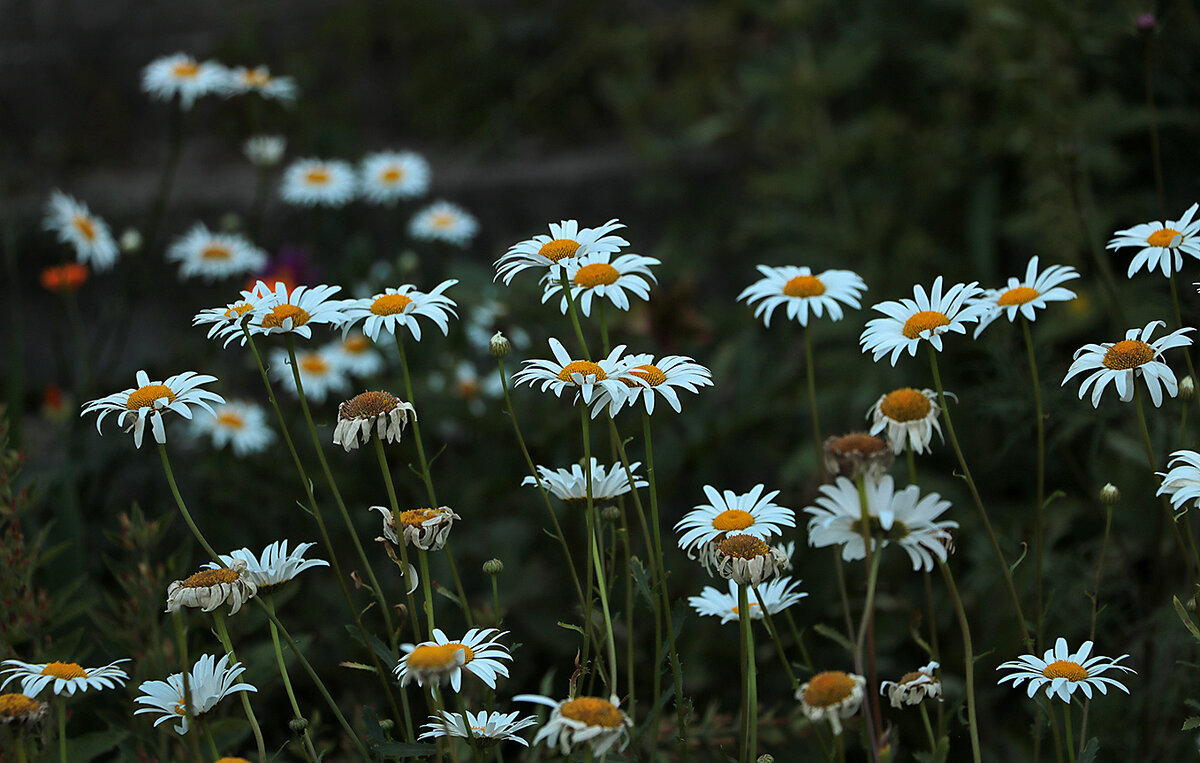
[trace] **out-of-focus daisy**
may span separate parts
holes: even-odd
[[[1125,247],[1142,247],[1130,262],[1127,274],[1129,278],[1145,265],[1147,272],[1153,272],[1157,266],[1167,278],[1182,267],[1184,253],[1200,259],[1200,242],[1194,238],[1200,230],[1200,220],[1193,220],[1200,206],[1193,203],[1179,220],[1172,221],[1143,223],[1129,229],[1117,231],[1105,247],[1113,250]]]
[[[143,69],[142,90],[155,99],[169,101],[178,95],[180,107],[187,111],[198,97],[222,91],[228,84],[228,69],[215,61],[200,62],[183,52],[155,59]]]
[[[35,697],[48,687],[54,695],[64,695],[73,696],[76,691],[82,693],[92,689],[100,690],[123,686],[128,679],[127,673],[117,665],[131,660],[121,659],[102,667],[84,668],[75,663],[54,662],[39,664],[27,663],[13,658],[3,661],[4,668],[0,674],[7,674],[0,688],[4,688],[14,681],[19,681],[22,693],[30,697]]]
[[[34,727],[44,720],[49,708],[49,704],[21,693],[5,693],[0,695],[0,725],[27,728]]]
[[[273,135],[256,135],[246,140],[243,146],[243,151],[248,160],[257,167],[263,168],[274,167],[281,161],[286,149],[286,140],[283,136]]]
[[[400,647],[405,653],[394,670],[403,687],[415,680],[421,687],[428,683],[439,684],[448,678],[454,691],[460,692],[463,671],[473,674],[494,690],[498,676],[509,676],[508,668],[502,662],[513,658],[499,640],[508,633],[494,628],[478,629],[472,628],[460,640],[452,641],[440,629],[434,628],[433,640],[416,644],[404,644]]]
[[[580,746],[586,745],[593,755],[602,757],[611,750],[622,751],[629,744],[632,721],[615,703],[616,697],[611,701],[596,697],[585,696],[560,701],[541,695],[522,694],[514,697],[514,701],[526,701],[541,704],[552,708],[549,719],[539,730],[533,741],[535,745],[545,740],[550,748],[556,748],[564,757]]]
[[[430,729],[419,735],[418,739],[434,739],[447,736],[465,739],[472,745],[481,749],[487,749],[502,741],[514,741],[528,748],[528,742],[515,732],[537,724],[537,719],[533,717],[519,718],[519,712],[507,713],[481,711],[475,714],[467,711],[465,720],[463,714],[441,711],[439,716],[430,716],[430,722],[422,725],[422,729]]]
[[[330,393],[342,393],[350,388],[350,379],[326,349],[298,350],[296,354],[297,367],[305,396],[310,402],[322,403]],[[286,350],[277,348],[271,352],[269,369],[274,379],[280,383],[294,395],[299,395],[296,385],[290,359]]]
[[[298,90],[294,78],[287,76],[272,76],[267,66],[259,66],[254,68],[236,67],[230,69],[226,93],[237,94],[257,93],[264,98],[290,104],[297,98]]]
[[[299,286],[289,290],[285,283],[277,282],[269,288],[260,280],[251,291],[242,293],[253,305],[253,315],[249,324],[251,334],[294,333],[308,340],[312,335],[311,327],[316,324],[339,325],[345,320],[344,309],[347,301],[329,299],[342,288],[329,285]]]
[[[630,243],[619,236],[609,234],[613,231],[626,226],[613,219],[596,228],[580,228],[576,220],[564,220],[557,224],[549,224],[550,235],[540,234],[511,246],[507,252],[493,264],[497,269],[496,278],[502,278],[507,286],[515,274],[528,268],[547,268],[546,278],[557,281],[560,277],[559,265],[566,265],[574,258],[590,254],[610,255]]]
[[[479,227],[477,219],[460,206],[444,200],[438,200],[414,214],[408,224],[408,234],[416,239],[430,241],[440,241],[464,247],[477,233]]]
[[[381,332],[395,336],[398,328],[407,328],[415,341],[421,341],[422,333],[419,318],[428,319],[446,336],[450,316],[457,316],[455,302],[443,293],[459,282],[455,279],[447,279],[427,293],[417,290],[414,285],[406,284],[396,288],[390,288],[369,298],[347,301],[343,311],[344,318],[343,329],[347,331],[363,319],[362,333],[377,342]]]
[[[1200,498],[1200,453],[1190,450],[1180,450],[1172,453],[1169,462],[1169,470],[1165,473],[1156,473],[1163,480],[1156,496],[1168,495],[1175,511],[1182,511],[1188,503]]]
[[[197,223],[192,229],[172,243],[166,251],[166,259],[181,263],[180,278],[200,276],[209,281],[260,270],[267,263],[267,254],[241,235],[214,233],[201,223]]]
[[[622,378],[628,388],[625,396],[617,407],[643,405],[647,414],[653,414],[657,397],[661,395],[676,413],[681,412],[681,404],[675,387],[697,394],[700,387],[713,386],[710,370],[688,357],[673,355],[663,357],[657,360],[650,353],[626,356],[624,363],[628,369]],[[603,392],[593,403],[593,417],[599,408],[607,406],[612,413],[615,403]],[[629,377],[636,377],[637,382]]]
[[[1129,673],[1136,673],[1131,669],[1118,664],[1130,655],[1122,655],[1116,659],[1100,656],[1089,657],[1093,646],[1093,641],[1085,641],[1077,652],[1070,653],[1066,640],[1060,637],[1053,648],[1046,651],[1041,659],[1033,655],[1022,655],[1015,660],[1002,663],[996,669],[1015,671],[999,679],[1000,684],[1011,680],[1013,688],[1028,680],[1027,695],[1031,698],[1045,685],[1046,697],[1050,699],[1057,697],[1068,704],[1074,691],[1079,690],[1090,700],[1094,689],[1106,695],[1108,685],[1114,686],[1128,694],[1128,689],[1117,680],[1101,675],[1110,670],[1119,670]]]
[[[940,666],[937,661],[931,661],[926,665],[901,677],[898,682],[886,681],[882,682],[880,687],[881,694],[887,695],[893,708],[900,708],[906,705],[917,705],[927,698],[940,698],[942,691],[942,684],[935,674]]]
[[[481,376],[473,362],[466,360],[456,363],[448,383],[440,374],[430,378],[430,385],[436,389],[449,387],[449,392],[464,404],[473,416],[483,416],[487,410],[485,398],[500,398],[503,394],[503,384],[498,373],[491,373]]]
[[[1076,298],[1076,293],[1062,286],[1065,282],[1079,277],[1079,273],[1072,267],[1060,265],[1051,265],[1039,273],[1039,258],[1035,255],[1029,262],[1023,279],[1010,277],[1006,288],[985,290],[977,299],[988,309],[981,314],[973,336],[977,338],[987,326],[1003,313],[1010,322],[1015,322],[1018,312],[1025,318],[1031,321],[1036,320],[1036,310],[1045,308],[1048,302],[1069,301]]]
[[[303,571],[316,567],[329,566],[327,561],[320,559],[305,559],[304,554],[316,543],[300,543],[289,551],[287,539],[269,544],[259,557],[247,548],[239,549],[219,557],[229,570],[240,561],[244,567],[239,574],[255,586],[259,595],[271,593]],[[203,564],[202,569],[217,571],[221,569],[214,561]]]
[[[447,506],[435,508],[414,509],[400,512],[399,516],[404,542],[426,551],[437,551],[444,547],[454,522],[462,518]],[[400,537],[396,531],[395,518],[391,510],[381,506],[371,506],[371,510],[380,512],[383,518],[383,529],[385,537],[394,544],[399,545]]]
[[[937,352],[942,350],[942,334],[949,332],[966,334],[966,323],[977,321],[985,308],[974,300],[982,291],[976,283],[952,285],[943,295],[943,279],[938,275],[928,295],[922,286],[916,284],[913,289],[914,299],[907,298],[875,304],[872,309],[886,316],[868,321],[860,340],[863,352],[871,352],[876,362],[890,353],[893,367],[904,350],[914,357],[922,340],[929,342]]]
[[[697,506],[676,523],[675,530],[682,533],[677,544],[687,552],[689,559],[699,556],[706,567],[711,561],[709,545],[731,534],[744,534],[765,540],[782,533],[782,527],[795,527],[795,515],[792,510],[773,503],[773,499],[779,494],[778,490],[766,492],[764,485],[758,484],[747,493],[738,495],[728,489],[721,493],[708,484],[702,487],[710,503]]]
[[[914,569],[932,570],[936,559],[945,562],[949,552],[950,530],[959,526],[956,521],[936,519],[951,506],[935,492],[921,496],[918,485],[910,485],[896,492],[893,478],[888,474],[877,483],[866,481],[865,488],[873,552],[890,544],[898,544],[910,557]],[[858,487],[846,477],[839,477],[834,485],[822,485],[814,506],[803,509],[812,516],[808,524],[809,545],[815,547],[842,545],[842,559],[849,561],[865,558],[862,511]]]
[[[239,611],[242,605],[257,593],[257,584],[249,573],[247,560],[235,559],[226,567],[218,567],[214,569],[203,569],[182,580],[176,580],[169,585],[167,592],[166,612],[175,612],[185,606],[199,608],[205,612],[210,612],[229,602],[231,615]]]
[[[360,332],[354,331],[342,339],[334,341],[324,348],[349,375],[356,377],[369,377],[377,374],[384,369],[384,361],[382,355],[374,349],[374,344]]]
[[[357,180],[352,166],[344,161],[307,158],[294,161],[284,172],[280,186],[280,196],[285,202],[307,207],[317,206],[340,207],[353,200],[357,192]]]
[[[800,702],[802,711],[806,717],[813,721],[827,720],[831,725],[834,734],[840,735],[842,731],[841,721],[854,715],[859,709],[863,701],[866,678],[860,675],[838,671],[826,671],[814,675],[811,680],[800,686],[795,695]]]
[[[89,264],[97,272],[111,269],[120,252],[108,226],[103,219],[91,213],[87,206],[70,196],[56,190],[52,194],[47,204],[44,228],[56,234],[60,242],[71,245],[79,262]]]
[[[238,457],[263,451],[274,441],[276,436],[273,430],[268,426],[265,413],[262,407],[252,401],[229,401],[214,407],[214,417],[199,417],[193,421],[192,428],[193,435],[210,437],[215,448],[220,449],[229,444]]]
[[[1192,339],[1184,335],[1194,329],[1187,326],[1151,342],[1149,337],[1157,327],[1166,325],[1163,321],[1151,321],[1142,329],[1133,328],[1127,331],[1124,340],[1115,343],[1087,344],[1075,352],[1075,360],[1069,368],[1061,386],[1081,372],[1091,371],[1081,385],[1079,395],[1081,400],[1091,387],[1093,407],[1098,407],[1103,390],[1109,383],[1113,383],[1122,402],[1128,402],[1134,398],[1136,378],[1140,377],[1144,380],[1152,401],[1156,407],[1161,405],[1164,388],[1170,397],[1176,396],[1178,389],[1176,377],[1168,365],[1160,359],[1165,350],[1192,345]]]
[[[689,604],[702,616],[720,616],[722,625],[739,619],[739,593],[737,583],[730,579],[727,593],[707,585],[700,595],[688,597]],[[758,589],[767,613],[773,615],[786,609],[809,594],[798,590],[801,581],[785,576],[768,581]],[[756,597],[751,594],[749,602],[749,617],[754,620],[761,620],[765,616]]]
[[[360,162],[360,183],[364,199],[375,204],[392,204],[401,199],[411,199],[425,194],[429,186],[431,173],[428,163],[420,154],[408,151],[403,152],[386,151],[369,154]]]
[[[623,254],[613,258],[608,253],[588,252],[565,260],[562,266],[571,289],[572,301],[589,317],[593,299],[606,299],[618,310],[630,310],[630,300],[627,292],[644,301],[649,299],[651,284],[657,281],[650,268],[661,263],[658,259],[635,254]],[[557,274],[548,273],[544,280],[543,304],[562,292],[562,282]],[[560,297],[560,310],[565,315],[568,310],[568,302],[565,295]]]
[[[138,386],[86,403],[81,414],[99,413],[96,423],[99,432],[103,420],[110,413],[117,412],[118,425],[125,425],[128,418],[133,420],[125,430],[133,432],[135,447],[140,448],[147,420],[149,420],[155,441],[161,444],[167,441],[162,415],[170,410],[190,420],[193,416],[192,406],[216,415],[210,403],[224,403],[224,398],[199,386],[216,381],[216,377],[190,371],[170,377],[163,381],[151,381],[144,370],[139,370],[135,376]]]
[[[524,360],[525,367],[512,376],[516,386],[527,382],[532,386],[540,384],[543,392],[550,388],[558,398],[567,390],[575,391],[577,400],[581,398],[585,404],[590,404],[594,396],[605,392],[616,408],[624,401],[629,389],[623,380],[624,373],[628,368],[621,358],[626,345],[619,345],[605,358],[597,362],[582,360],[573,360],[562,344],[553,337],[548,340],[555,360]],[[592,418],[599,414],[593,409]]]
[[[568,469],[552,469],[538,465],[537,470],[542,482],[549,492],[565,502],[572,503],[586,501],[587,476],[584,472],[581,464],[575,463]],[[608,470],[599,465],[596,457],[590,459],[593,501],[609,500],[631,492],[628,476],[622,464],[615,464]],[[641,462],[631,462],[629,471],[634,477],[636,488],[648,487],[648,483],[637,475],[637,469],[641,466]],[[539,482],[532,476],[526,476],[522,482],[522,486],[535,486]]]
[[[857,310],[861,308],[860,299],[867,286],[859,274],[846,270],[827,270],[815,276],[808,267],[787,266],[777,267],[758,265],[757,269],[764,277],[742,291],[736,300],[752,305],[757,302],[754,318],[762,318],[768,328],[774,309],[786,304],[787,318],[807,327],[810,312],[819,319],[824,312],[833,321],[841,320],[844,314],[842,304]]]
[[[238,692],[257,692],[256,686],[238,680],[246,668],[239,662],[230,665],[228,655],[223,655],[219,659],[212,655],[202,655],[189,672],[190,706],[193,717],[206,713],[225,697]],[[173,720],[177,722],[174,728],[178,734],[186,734],[189,730],[184,701],[184,684],[182,672],[169,675],[166,681],[145,681],[138,688],[144,694],[135,698],[133,702],[147,706],[136,710],[134,714],[157,713],[162,715],[153,723],[156,727],[166,721]]]
[[[72,262],[57,266],[48,267],[42,270],[39,276],[39,281],[43,288],[55,293],[66,294],[72,293],[79,289],[87,280],[89,273],[86,265]]]
[[[757,586],[775,577],[791,567],[790,558],[782,549],[770,546],[762,539],[754,535],[739,533],[732,533],[705,546],[706,558],[711,558],[711,565],[717,575],[740,585]]]
[[[937,393],[930,389],[899,388],[881,396],[867,413],[867,418],[871,421],[870,434],[877,435],[886,430],[886,437],[894,454],[899,454],[907,448],[920,455],[929,449],[934,431],[942,435],[939,422],[940,408],[936,401]]]
[[[466,317],[464,324],[467,339],[472,346],[484,353],[490,352],[490,340],[500,328],[510,341],[512,347],[522,351],[530,345],[529,333],[518,326],[511,325],[509,320],[510,310],[507,304],[494,298],[486,298],[474,305]]]

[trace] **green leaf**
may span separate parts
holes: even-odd
[[[847,652],[853,655],[855,651],[855,645],[844,635],[840,632],[822,623],[813,626],[813,630],[817,633],[830,639],[837,643],[847,650]]]
[[[560,621],[555,624],[559,627],[570,630],[574,631],[584,636],[584,632],[582,628],[578,626]]]
[[[1092,737],[1087,743],[1077,759],[1077,763],[1092,763],[1096,760],[1097,754],[1100,748],[1100,743],[1098,738]]]
[[[427,743],[406,743],[390,742],[377,745],[373,750],[385,759],[402,759],[431,756],[435,754],[437,749],[436,745]]]
[[[1191,716],[1186,719],[1183,724],[1181,730],[1184,731],[1189,731],[1200,727],[1200,716]]]
[[[86,763],[109,751],[128,736],[130,732],[123,730],[108,730],[88,733],[67,741],[67,759],[79,763]]]
[[[1022,551],[1019,557],[1015,560],[1012,563],[1009,567],[1010,574],[1012,574],[1027,555],[1028,551],[1028,545],[1022,541]]]

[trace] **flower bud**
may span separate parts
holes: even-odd
[[[496,557],[485,562],[482,567],[483,572],[488,575],[494,576],[500,574],[503,570],[504,566],[501,560]]]
[[[295,718],[289,722],[288,726],[293,733],[298,735],[303,733],[308,728],[308,721],[304,718]]]
[[[1106,506],[1112,507],[1119,502],[1121,497],[1119,489],[1114,485],[1110,483],[1106,483],[1100,491],[1100,501]]]
[[[122,251],[126,253],[131,254],[138,252],[141,248],[143,241],[141,233],[136,228],[127,228],[121,235],[119,241],[119,245]]]
[[[380,719],[379,724],[380,730],[386,734],[392,730],[394,726],[394,722],[390,719]]]
[[[1195,398],[1195,383],[1192,376],[1188,375],[1183,378],[1179,383],[1178,396],[1181,401],[1185,402],[1189,402]]]
[[[609,505],[600,510],[600,518],[609,522],[615,522],[619,520],[621,515],[619,507],[615,505]]]
[[[492,356],[498,360],[507,357],[511,352],[512,347],[510,342],[501,332],[497,331],[489,341],[489,351]]]
[[[767,753],[762,755],[761,755],[756,759],[756,763],[774,763],[775,759],[771,754]]]

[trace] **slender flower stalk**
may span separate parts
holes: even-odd
[[[311,763],[318,763],[319,758],[313,746],[307,727],[307,721],[304,717],[299,707],[283,655],[279,637],[278,629],[273,621],[268,621],[274,650],[281,677],[293,712],[293,719],[300,727],[300,734],[306,757]],[[275,614],[275,609],[272,594],[267,594],[264,598],[264,603],[267,609],[271,614]]]
[[[776,648],[780,660],[789,679],[790,690],[794,692],[800,684],[787,657],[772,615],[767,606],[757,586],[753,586],[753,591],[767,628]],[[824,755],[827,760],[830,755],[830,751],[825,740],[821,724],[813,724],[812,728]],[[788,610],[784,610],[784,614],[788,616],[797,643],[803,653],[805,662],[811,671],[811,665],[799,634]],[[739,617],[741,611],[739,602]]]
[[[964,671],[966,686],[969,731],[974,763],[982,763],[977,721],[974,682],[974,650],[969,625],[964,608],[952,575],[947,564],[939,559],[937,562],[943,574],[959,623],[964,649]]]
[[[69,759],[67,755],[66,719],[66,702],[65,698],[61,696],[57,696],[54,701],[57,718],[58,738],[60,757],[60,763],[69,763]]]
[[[1077,756],[1073,740],[1073,726],[1071,708],[1071,703],[1067,701],[1064,705],[1064,722],[1066,742],[1066,747],[1068,755],[1068,759],[1070,763],[1076,763]]]
[[[857,638],[855,656],[856,672],[863,674],[864,657],[868,668],[866,674],[868,679],[867,692],[871,698],[869,709],[864,702],[864,714],[869,716],[868,723],[873,759],[879,760],[881,756],[879,748],[883,733],[874,652],[874,622],[873,615],[874,601],[883,546],[873,549],[869,507],[866,490],[865,475],[859,474],[856,478],[860,506],[862,531],[866,556],[865,561],[869,568],[867,596]]]
[[[819,419],[816,396],[814,357],[810,333],[812,329],[806,325],[803,330],[805,350],[805,365],[808,393],[812,422],[815,452],[815,456],[817,463],[817,474],[824,474],[823,447],[823,441]]]
[[[394,525],[397,530],[398,543],[403,567],[406,575],[411,568],[408,560],[407,545],[403,537],[403,533],[398,500],[382,440],[377,437],[372,437],[378,461],[388,495]],[[405,580],[403,586],[406,592],[407,604],[415,642],[422,642],[420,622],[417,616],[417,607],[411,591],[412,587]],[[426,573],[421,576],[425,581],[429,580],[429,575]],[[432,637],[432,624],[429,630],[430,639]]]
[[[560,278],[565,299],[567,300],[569,316],[583,355],[586,360],[590,360],[591,356],[584,336],[578,316],[577,309],[572,294],[571,285],[567,278],[565,269],[560,269]]]
[[[260,763],[266,763],[267,759],[264,741],[260,727],[250,702],[248,692],[239,692],[242,702],[244,711],[250,724],[255,741]],[[212,613],[217,635],[232,663],[239,662],[227,629],[226,616],[223,608],[218,607]]]
[[[617,665],[614,632],[609,606],[606,580],[603,561],[597,541],[596,525],[597,515],[593,497],[592,471],[590,467],[586,471],[586,498],[589,541],[596,578],[596,583],[605,624],[605,636],[609,662],[608,687],[611,695],[617,696]],[[584,452],[584,464],[592,464],[591,455],[588,406],[584,405],[579,406]]]
[[[757,745],[758,712],[757,701],[757,685],[755,651],[748,593],[750,586],[745,584],[738,584],[739,616],[743,649],[743,662],[744,708],[747,731],[742,760],[746,763],[750,763],[756,759]],[[766,608],[762,606],[762,611],[766,613]]]
[[[184,716],[190,728],[197,720],[191,703],[190,672],[191,664],[188,657],[185,612],[181,609],[172,613],[172,617],[178,650],[182,664],[183,703]],[[195,736],[190,736],[189,742],[192,755],[194,760],[199,761],[201,757],[198,740]]]
[[[1035,566],[1036,588],[1035,641],[1037,650],[1042,649],[1044,601],[1043,565],[1044,557],[1045,460],[1045,417],[1043,409],[1042,395],[1029,321],[1025,316],[1021,314],[1021,322],[1030,370],[1035,403],[1037,462],[1035,518]]]

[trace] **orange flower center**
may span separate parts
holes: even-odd
[[[1125,370],[1137,367],[1153,360],[1155,354],[1153,348],[1147,343],[1137,340],[1123,340],[1116,343],[1106,351],[1102,363],[1108,368],[1116,370]]]
[[[759,607],[758,603],[753,601],[749,603],[751,610],[751,616],[753,616],[755,608]],[[731,611],[736,615],[740,615],[739,608],[737,605],[733,606]]]
[[[339,408],[339,418],[344,420],[373,418],[387,413],[395,409],[400,402],[398,398],[388,392],[380,391],[366,391],[341,404]]]
[[[793,297],[810,297],[819,296],[825,293],[826,289],[825,285],[816,276],[808,275],[802,275],[791,278],[784,286],[783,291],[786,296]]]
[[[414,509],[401,512],[399,516],[401,524],[406,527],[419,527],[427,520],[437,516],[437,512],[431,509]]]
[[[250,311],[253,306],[249,303],[238,303],[228,307],[224,312],[224,316],[228,318],[234,318],[239,317]]]
[[[185,588],[207,588],[223,584],[229,584],[239,581],[240,573],[236,570],[228,568],[200,570],[181,582],[181,586]]]
[[[236,414],[226,412],[218,415],[217,420],[218,424],[225,427],[239,430],[245,427],[245,423],[242,417]]]
[[[591,361],[579,360],[568,363],[559,374],[558,378],[565,382],[575,383],[572,374],[582,374],[585,380],[589,377],[594,377],[595,381],[605,380],[607,376],[604,370],[597,364]]]
[[[919,338],[923,332],[930,331],[940,327],[947,326],[950,322],[946,315],[938,311],[920,311],[911,316],[905,323],[902,330],[903,335],[909,339]]]
[[[616,282],[620,277],[620,273],[614,266],[604,263],[593,263],[581,267],[577,272],[574,278],[574,283],[585,288],[594,288],[601,285],[610,285]]]
[[[1073,682],[1085,681],[1088,677],[1088,672],[1080,665],[1074,662],[1063,660],[1058,660],[1051,663],[1044,668],[1042,672],[1045,677],[1050,679],[1059,678],[1064,678]]]
[[[97,233],[95,224],[89,217],[82,215],[75,215],[72,220],[72,223],[76,229],[87,241],[91,242],[95,240]]]
[[[728,556],[744,559],[754,559],[770,553],[770,548],[762,539],[749,535],[734,535],[725,538],[717,543],[716,548]]]
[[[433,215],[431,219],[432,226],[436,228],[445,228],[452,227],[456,220],[456,216],[450,213],[442,212]]]
[[[1023,286],[1019,286],[1009,290],[1000,295],[997,300],[997,304],[1002,307],[1023,305],[1035,299],[1039,296],[1039,292],[1035,289]]]
[[[474,651],[466,645],[459,642],[450,642],[444,646],[452,647],[463,652],[465,656],[465,663],[471,662],[475,657]]]
[[[855,683],[848,674],[840,671],[827,671],[817,674],[812,678],[804,692],[804,701],[810,706],[816,708],[826,708],[839,704],[851,696],[855,687]]]
[[[316,375],[322,375],[329,371],[329,365],[322,356],[316,353],[308,353],[301,357],[299,363],[301,369],[305,372]]]
[[[153,405],[157,399],[167,398],[168,402],[174,402],[176,395],[169,387],[163,384],[151,384],[139,388],[130,394],[126,404],[127,410],[135,410]]]
[[[19,719],[28,717],[36,713],[42,703],[35,699],[19,693],[0,694],[0,719]]]
[[[375,299],[370,309],[373,314],[384,316],[400,314],[404,313],[406,309],[414,301],[409,297],[402,294],[385,294]]]
[[[457,665],[457,655],[462,645],[454,644],[445,645],[418,645],[406,658],[406,664],[410,670],[444,670]]]
[[[1169,228],[1165,228],[1154,232],[1147,237],[1147,242],[1150,246],[1159,247],[1170,247],[1177,238],[1182,236],[1181,232],[1177,230]]]
[[[554,239],[541,246],[538,253],[556,263],[563,259],[574,256],[580,246],[579,242],[569,239]]]
[[[609,701],[594,697],[581,697],[564,703],[559,709],[561,715],[570,719],[578,721],[590,726],[598,726],[606,728],[618,728],[624,724],[623,714]]]
[[[343,348],[345,352],[352,354],[359,354],[369,350],[370,343],[365,336],[352,336],[343,341]]]
[[[75,663],[52,662],[46,665],[40,672],[40,674],[66,680],[87,677],[87,673],[82,667]]]
[[[202,258],[208,260],[227,260],[231,259],[232,255],[229,249],[222,245],[214,244],[205,248],[201,254]]]
[[[743,510],[737,509],[730,509],[724,511],[719,514],[712,520],[712,524],[715,529],[725,532],[731,531],[742,530],[753,525],[755,521],[752,514]]]
[[[171,70],[173,75],[178,78],[185,78],[189,79],[197,76],[200,68],[197,62],[193,61],[185,61],[174,65]]]
[[[270,83],[271,78],[268,72],[262,69],[246,70],[242,75],[243,83],[250,87],[263,87]]]
[[[920,420],[926,417],[931,410],[932,405],[928,397],[918,390],[911,388],[901,388],[888,393],[880,404],[880,410],[887,418],[900,422],[906,422]]]
[[[307,171],[304,177],[306,182],[313,185],[324,185],[330,182],[330,173],[325,168],[317,168]]]
[[[404,176],[403,168],[392,166],[383,170],[379,175],[379,180],[385,184],[394,184],[402,180]]]
[[[666,381],[666,376],[658,367],[652,364],[645,364],[637,367],[629,372],[630,376],[635,376],[644,380],[652,387],[660,385]],[[626,385],[632,387],[637,387],[636,383],[625,381]]]
[[[306,310],[295,305],[287,304],[273,306],[270,313],[263,318],[262,323],[263,328],[282,328],[288,319],[292,320],[292,329],[302,326],[310,320],[311,316]]]

